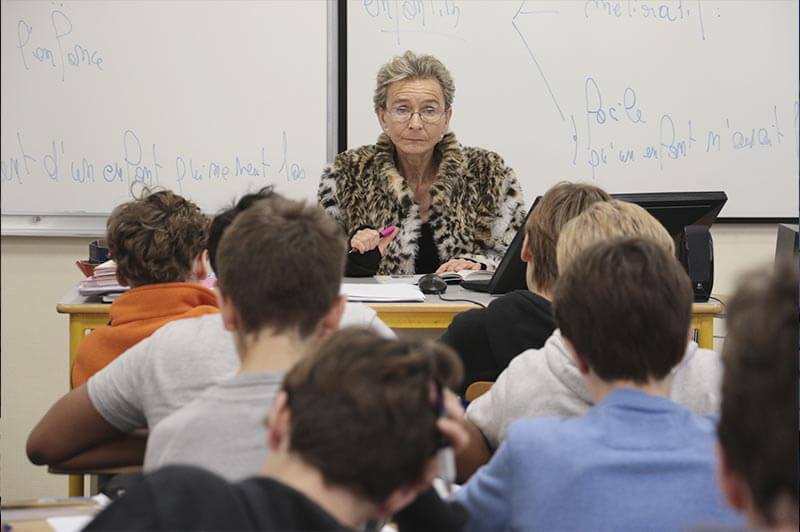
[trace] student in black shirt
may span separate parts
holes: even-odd
[[[562,226],[597,201],[607,201],[611,199],[605,191],[589,184],[561,182],[547,191],[529,217],[525,227],[526,233],[520,258],[527,263],[527,290],[515,290],[493,301],[486,309],[477,309],[458,314],[440,340],[455,349],[463,362],[465,374],[460,394],[470,383],[481,380],[494,381],[514,357],[526,350],[541,348],[556,327],[551,308],[551,293],[558,277],[556,261],[556,243]]]
[[[268,444],[270,451],[259,475],[235,484],[196,467],[172,466],[150,474],[97,516],[84,530],[350,530],[359,528],[370,518],[389,518],[429,488],[436,471],[436,456],[444,434],[457,444],[465,444],[466,434],[457,421],[441,416],[441,406],[458,411],[456,396],[441,391],[441,386],[451,386],[460,379],[461,367],[452,351],[436,344],[382,339],[363,329],[346,329],[335,334],[315,352],[303,359],[287,374],[268,421]],[[401,529],[460,530],[467,518],[458,504],[444,505],[429,493],[393,517]],[[430,514],[432,498],[438,512]]]

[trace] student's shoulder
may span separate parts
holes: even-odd
[[[153,472],[145,475],[144,480],[154,486],[182,486],[191,485],[202,486],[209,490],[221,489],[226,491],[230,489],[230,483],[220,476],[203,468],[185,465],[170,465]]]
[[[222,319],[220,313],[209,313],[200,315],[171,321],[158,329],[150,338],[151,342],[167,341],[186,338],[195,339],[199,336],[221,336],[226,334]]]
[[[580,416],[545,416],[534,418],[522,418],[515,421],[508,428],[506,439],[512,451],[524,454],[532,452],[534,449],[543,456],[551,455],[559,455],[568,451],[572,446],[579,445],[584,441],[583,433],[585,432],[584,421]]]
[[[183,363],[182,359],[188,356],[194,357],[195,353],[208,352],[225,352],[235,349],[232,336],[225,328],[220,313],[214,313],[171,321],[158,329],[149,338],[143,339],[141,343],[149,353],[162,353],[166,359],[175,364]],[[186,355],[181,356],[185,351]]]

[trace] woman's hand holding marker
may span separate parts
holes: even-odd
[[[397,226],[393,225],[389,225],[378,231],[374,229],[363,229],[356,232],[350,241],[351,247],[350,253],[357,252],[362,254],[377,248],[382,255],[384,255],[387,247],[399,232]]]

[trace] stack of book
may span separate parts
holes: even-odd
[[[109,260],[97,266],[92,275],[80,282],[78,289],[79,293],[84,296],[117,293],[126,291],[129,287],[124,287],[118,284],[116,276],[116,266],[113,260]]]

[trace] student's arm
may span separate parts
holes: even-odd
[[[39,422],[28,437],[25,451],[32,463],[39,465],[47,464],[51,465],[66,461],[81,452],[100,443],[120,436],[122,432],[105,420],[95,408],[89,397],[87,386],[84,384],[71,391],[56,402]]]
[[[147,378],[146,365],[152,358],[148,350],[151,342],[148,338],[129,349],[92,377],[87,383],[75,388],[54,404],[30,434],[26,448],[29,459],[36,464],[54,465],[63,463],[96,446],[115,439],[132,430],[147,427],[147,422],[144,413],[143,387]],[[101,449],[83,457],[80,463],[89,464],[88,459],[92,456],[111,458]],[[123,446],[118,453],[127,453]]]
[[[452,498],[465,508],[469,516],[466,529],[473,532],[507,530],[511,519],[513,494],[511,488],[514,470],[511,458],[510,442],[506,441],[500,447],[487,466],[483,468],[475,475]]]
[[[469,435],[469,442],[466,447],[456,455],[456,482],[463,483],[467,481],[479,467],[489,462],[491,456],[491,452],[484,436],[478,427],[468,419],[464,419],[463,424]]]
[[[488,391],[470,403],[465,416],[470,439],[469,447],[456,457],[457,477],[460,482],[464,482],[482,465],[488,462],[493,450],[498,448],[504,437],[505,430],[512,421],[519,417],[516,396],[512,390],[518,387],[528,376],[519,363],[524,353],[514,359],[509,366],[500,375]]]
[[[84,471],[94,469],[105,469],[132,466],[138,466],[143,464],[147,441],[147,431],[135,431],[128,434],[123,434],[116,438],[106,441],[81,452],[62,462],[51,464],[54,468],[65,471]]]

